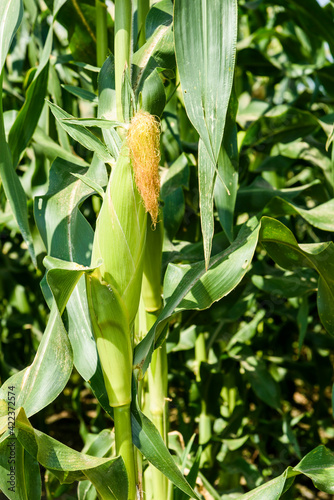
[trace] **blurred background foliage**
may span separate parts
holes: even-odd
[[[199,469],[197,484],[205,499],[232,499],[280,474],[319,444],[324,444],[334,451],[332,400],[334,340],[324,329],[319,319],[316,305],[317,274],[312,270],[286,271],[277,266],[259,245],[250,270],[235,291],[207,310],[183,312],[173,319],[168,337],[170,446],[178,463],[191,470]],[[332,200],[334,188],[333,144],[334,98],[334,62],[333,1],[322,7],[314,0],[239,1],[238,46],[233,98],[239,103],[236,117],[237,135],[234,164],[240,175],[234,219],[236,228],[253,215],[275,216],[292,230],[300,244],[332,241],[333,212],[328,211],[328,227],[305,219],[304,212]],[[0,306],[1,326],[0,375],[2,381],[31,363],[46,325],[48,312],[40,287],[45,249],[34,222],[33,198],[47,192],[51,162],[58,156],[81,165],[89,164],[93,155],[65,134],[44,102],[46,97],[75,117],[96,117],[98,76],[96,53],[95,0],[68,0],[61,9],[54,25],[53,47],[49,63],[47,84],[41,82],[30,117],[32,121],[39,105],[43,108],[16,168],[28,198],[29,220],[37,256],[38,268],[34,267],[1,188],[0,197]],[[162,132],[161,191],[165,226],[163,263],[190,263],[203,259],[197,168],[198,136],[187,117],[177,75],[172,69],[161,74],[168,101],[161,119]],[[16,35],[7,58],[3,86],[3,98],[6,132],[10,129],[29,91],[49,28],[52,1],[26,0],[23,21]],[[112,424],[78,374],[74,372],[67,387],[56,401],[31,419],[34,426],[77,450],[88,449],[96,434]],[[305,476],[299,476],[282,499],[331,499],[329,494],[319,492]],[[49,472],[44,481],[44,498],[77,498],[72,485],[61,485]],[[216,197],[214,255],[230,244],[221,226],[222,214]],[[91,197],[82,204],[81,211],[93,226],[99,209],[99,198]],[[109,48],[113,52],[113,2],[107,1]],[[206,429],[199,444],[199,425]],[[186,497],[179,492],[175,500],[182,500]]]

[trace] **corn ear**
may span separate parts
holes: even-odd
[[[135,183],[128,146],[125,140],[121,149],[116,165],[113,167],[100,213],[98,217],[92,251],[92,264],[96,266],[99,260],[103,260],[100,270],[103,280],[112,285],[116,289],[123,301],[129,316],[130,326],[135,318],[139,303],[143,268],[143,254],[145,246],[146,230],[146,216],[143,204]]]
[[[128,314],[122,299],[117,291],[109,284],[102,280],[98,269],[91,274],[86,274],[86,280],[88,304],[93,330],[96,341],[105,383],[109,400],[110,406],[115,407],[122,406],[130,403],[131,399],[132,355],[132,348]]]

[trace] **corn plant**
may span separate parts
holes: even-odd
[[[297,475],[309,476],[319,490],[333,494],[333,453],[322,445],[302,456],[278,394],[277,379],[267,372],[264,363],[248,346],[266,315],[262,306],[255,312],[253,287],[265,292],[279,286],[278,276],[290,284],[297,275],[298,284],[291,297],[317,292],[317,309],[323,332],[333,335],[333,243],[316,239],[299,245],[287,217],[299,216],[316,230],[332,232],[333,199],[317,194],[323,204],[303,208],[292,200],[320,183],[282,189],[272,169],[262,166],[270,186],[256,183],[246,187],[245,172],[255,172],[264,153],[290,141],[318,133],[314,140],[333,143],[332,119],[272,103],[272,109],[247,109],[242,100],[243,76],[235,72],[238,25],[247,32],[244,12],[238,21],[238,1],[131,0],[85,3],[55,0],[44,5],[19,0],[7,0],[0,14],[0,70],[5,92],[16,97],[16,91],[9,79],[12,41],[27,27],[27,17],[36,25],[48,19],[37,45],[41,47],[38,57],[30,44],[29,55],[38,64],[26,78],[26,98],[17,113],[3,112],[2,95],[0,102],[0,169],[4,214],[18,227],[39,279],[50,315],[31,365],[6,377],[0,390],[0,489],[9,499],[41,499],[42,488],[39,464],[47,470],[48,478],[65,488],[77,482],[77,498],[129,500],[177,500],[209,498],[276,499],[287,493]],[[233,479],[220,478],[216,489],[202,472],[224,455],[228,467],[229,452],[246,443],[241,418],[238,430],[233,428],[234,411],[238,408],[238,377],[244,374],[257,397],[279,413],[287,437],[293,444],[300,462],[265,483],[261,477],[251,492],[233,491]],[[194,435],[181,451],[169,431],[168,404],[168,351],[177,350],[173,342],[181,318],[214,308],[218,301],[226,311],[215,332],[197,326],[191,346],[194,350],[194,378],[199,389],[197,452],[193,453]],[[81,420],[81,432],[87,443],[80,453],[35,427],[36,417],[66,389],[74,369],[113,424],[113,432],[104,428],[98,436],[89,434]],[[225,373],[220,395],[225,404],[223,417],[230,420],[221,433],[232,432],[219,453],[215,450],[219,432],[212,422],[209,383],[218,372]],[[190,170],[198,183],[197,234],[189,243],[178,236],[192,230],[183,222],[185,211],[184,186],[189,187]],[[244,303],[255,317],[227,339],[220,339],[221,352],[217,356],[212,346],[237,306]],[[23,173],[26,160],[33,157],[35,168],[46,172],[44,184],[28,187],[27,174]],[[304,296],[298,308],[301,350],[307,327],[307,301]],[[62,52],[62,25],[66,27],[73,58]],[[264,252],[279,266],[268,278],[263,262]],[[82,29],[82,47],[69,23],[71,14]],[[330,167],[324,168],[328,191],[334,187]],[[309,0],[321,22],[327,25],[326,16]],[[75,97],[70,108],[62,92]],[[31,216],[32,200],[36,227],[32,231]],[[216,355],[215,369],[205,376]],[[302,8],[292,1],[292,14]],[[246,199],[246,211],[237,205]],[[242,64],[247,73],[247,53]],[[69,84],[73,78],[83,86]],[[257,119],[248,127],[249,116]],[[246,153],[249,165],[243,170]],[[250,5],[240,2],[244,10]]]

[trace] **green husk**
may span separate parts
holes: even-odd
[[[131,338],[128,315],[124,304],[117,291],[109,284],[102,280],[98,270],[89,275],[86,275],[86,279],[88,303],[93,330],[96,341],[110,406],[115,407],[122,406],[130,403],[131,399],[132,355],[132,349]]]
[[[139,303],[143,269],[143,254],[145,246],[146,230],[146,216],[143,204],[135,183],[127,142],[124,142],[116,164],[113,168],[97,222],[92,254],[92,264],[96,266],[100,260],[104,261],[99,269],[103,280],[110,284],[119,294],[123,301],[129,317],[129,325],[133,323],[138,309]]]

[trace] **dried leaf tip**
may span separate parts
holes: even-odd
[[[143,200],[146,211],[150,213],[153,226],[156,226],[158,215],[158,201],[160,190],[160,181],[158,168],[160,160],[160,125],[157,119],[152,115],[147,112],[139,111],[131,121],[128,132],[127,141],[134,171],[136,184],[139,192]]]

